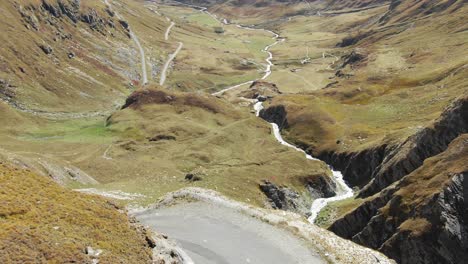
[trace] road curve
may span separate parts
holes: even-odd
[[[179,41],[179,45],[175,52],[169,55],[169,57],[165,64],[161,73],[160,82],[158,83],[162,86],[165,83],[167,75],[167,71],[170,65],[170,64],[175,58],[182,48],[184,43],[180,42]]]
[[[174,25],[175,27],[175,23],[172,21],[171,20],[170,24],[167,29],[165,33],[165,40],[168,41],[169,39],[169,35],[171,30]]]
[[[160,232],[168,234],[171,239],[175,239],[195,263],[214,264],[261,263],[278,264],[288,263],[307,264],[321,264],[325,262],[312,251],[299,239],[286,231],[265,223],[255,218],[247,216],[232,209],[225,207],[205,202],[196,202],[175,205],[171,207],[149,210],[136,215],[137,219],[144,224],[156,229]]]
[[[142,74],[143,85],[147,84],[148,82],[147,71],[146,66],[146,62],[145,53],[143,48],[138,38],[134,32],[132,31],[130,31],[130,35],[133,41],[134,41],[138,48],[140,53],[142,69],[141,68]]]
[[[237,27],[247,30],[257,30],[264,31],[270,33],[274,36],[275,42],[265,47],[262,51],[268,54],[268,58],[265,60],[267,63],[265,73],[260,79],[263,80],[267,79],[271,74],[271,69],[274,64],[272,62],[273,54],[268,50],[279,43],[284,41],[284,39],[279,40],[279,34],[276,33],[270,30],[252,28],[236,24]],[[213,19],[222,24],[227,25],[229,24],[226,19],[220,20],[216,15],[209,12],[206,7],[183,3],[175,0],[173,1],[181,5],[190,7],[195,9],[199,9],[202,12],[207,14],[213,18]],[[227,91],[235,89],[241,87],[245,85],[251,84],[256,80],[252,80],[243,83],[228,87],[212,94],[212,95],[217,96],[222,94]]]

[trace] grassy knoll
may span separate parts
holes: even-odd
[[[189,186],[197,186],[213,189],[236,199],[258,205],[263,205],[264,198],[257,186],[264,179],[268,179],[277,184],[293,187],[300,192],[305,192],[304,181],[319,175],[325,175],[329,173],[326,166],[320,162],[306,160],[302,154],[278,144],[271,134],[270,125],[244,110],[236,107],[225,101],[206,95],[164,92],[155,97],[170,101],[166,103],[151,101],[152,95],[145,97],[149,101],[137,107],[128,107],[114,113],[106,123],[98,119],[67,121],[56,121],[52,124],[45,125],[29,124],[27,130],[19,129],[6,135],[2,132],[2,147],[15,154],[14,159],[38,168],[46,174],[51,173],[49,166],[75,166],[94,178],[100,184],[91,186],[72,179],[62,181],[73,188],[93,187],[105,190],[118,190],[146,195],[129,202],[133,204],[147,204],[152,203],[165,193]],[[201,181],[191,182],[184,179],[187,173],[200,174]],[[60,178],[71,177],[65,172],[60,172]]]

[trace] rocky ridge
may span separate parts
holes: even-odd
[[[335,233],[358,243],[378,250],[401,263],[464,263],[468,258],[468,226],[466,222],[468,210],[467,211],[468,186],[467,182],[468,168],[464,160],[467,154],[468,134],[463,134],[453,141],[445,151],[438,155],[426,160],[422,166],[377,194],[371,197],[362,205],[344,217],[336,221],[329,229]]]

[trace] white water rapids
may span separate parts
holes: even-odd
[[[336,186],[336,195],[332,197],[328,198],[319,198],[314,200],[311,206],[310,210],[311,214],[308,220],[310,223],[314,223],[319,213],[328,203],[336,201],[342,200],[353,197],[353,191],[350,187],[346,185],[341,172],[333,170],[330,165],[330,167],[333,177],[334,182],[335,180]],[[306,158],[310,160],[318,160],[305,152],[304,150],[297,147],[287,142],[282,138],[279,127],[276,123],[270,123],[273,129],[273,133],[278,142],[285,146],[295,149],[297,151],[304,153]],[[263,103],[259,101],[254,104],[254,109],[256,113],[256,117],[260,115],[260,112],[263,108]]]
[[[328,203],[353,197],[353,191],[344,181],[342,173],[334,170],[329,166],[333,176],[333,179],[336,185],[336,195],[329,198],[319,198],[314,200],[310,209],[311,215],[308,219],[310,223],[314,223],[319,213]],[[258,30],[271,33],[276,41],[273,43],[265,47],[262,51],[268,53],[268,57],[265,61],[267,62],[265,73],[260,80],[266,80],[272,73],[272,67],[274,64],[272,63],[273,55],[269,50],[274,46],[285,40],[283,39],[279,39],[279,34],[269,30],[252,28],[239,25],[235,25],[239,28],[247,30]],[[295,150],[303,153],[308,160],[318,160],[305,152],[305,151],[285,141],[282,137],[278,125],[274,123],[270,123],[273,129],[273,133],[278,142],[285,146],[292,148]],[[252,84],[255,80],[228,87],[211,95],[217,96],[222,94],[227,91],[235,89],[248,84]],[[206,13],[218,21],[219,21],[217,16],[212,14],[204,7],[185,4],[179,2],[177,3],[199,9],[200,11]],[[263,103],[259,101],[254,104],[255,116],[259,116],[260,112],[263,108]],[[229,24],[227,20],[224,19],[220,22],[224,24]]]

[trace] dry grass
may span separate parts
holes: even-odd
[[[0,263],[89,263],[92,259],[84,252],[88,246],[94,249],[100,249],[104,251],[99,258],[100,263],[151,263],[151,249],[145,239],[145,234],[134,226],[126,215],[119,212],[117,206],[99,197],[82,194],[65,189],[46,177],[38,176],[31,172],[0,164],[0,183],[2,187],[0,193]]]
[[[130,192],[143,192],[152,199],[169,191],[188,186],[198,186],[217,190],[231,197],[259,205],[263,204],[263,196],[257,186],[264,179],[269,179],[277,184],[294,187],[301,192],[305,191],[302,178],[328,174],[326,166],[320,162],[307,161],[302,154],[279,145],[271,134],[269,124],[258,119],[254,115],[235,108],[227,102],[211,96],[164,92],[164,98],[171,98],[170,102],[156,102],[141,104],[137,108],[129,107],[114,114],[109,120],[109,129],[121,138],[109,154],[113,157],[115,161],[97,163],[91,158],[81,162],[81,166],[105,167],[106,173],[97,172],[97,179],[108,183],[107,187],[118,186]],[[195,171],[201,172],[202,180],[194,183],[184,180],[184,175]],[[150,138],[169,138],[174,139],[149,142]],[[131,172],[135,176],[130,180],[126,174]],[[150,94],[162,94],[153,90]]]
[[[307,144],[317,153],[326,150],[345,152],[358,151],[384,144],[397,144],[423,127],[431,123],[453,99],[468,92],[466,85],[467,73],[467,53],[465,25],[461,21],[466,20],[466,7],[452,8],[446,12],[441,12],[425,18],[415,18],[402,24],[389,20],[384,26],[370,23],[386,12],[386,7],[328,17],[294,18],[291,22],[282,24],[279,28],[288,39],[283,45],[273,48],[273,53],[277,54],[277,66],[272,76],[282,92],[292,94],[275,97],[271,105],[284,104],[287,109],[290,128],[284,132],[290,141]],[[332,65],[333,70],[327,69],[330,58],[322,59],[322,52],[340,57],[354,50],[365,56],[363,61],[341,69],[342,73],[349,74],[348,78],[335,77],[334,73],[343,62],[342,58]],[[334,47],[348,34],[358,33],[366,36],[353,46],[342,48]],[[313,59],[309,65],[298,65],[297,61],[305,56],[305,46],[312,48],[309,56]],[[294,76],[288,71],[293,68],[302,68]],[[296,62],[286,60],[289,53],[295,57]],[[334,83],[331,87],[319,90],[330,83]]]

